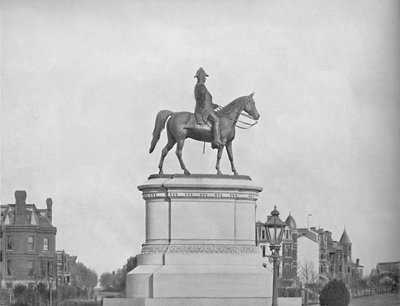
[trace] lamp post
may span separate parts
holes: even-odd
[[[52,300],[52,291],[53,281],[54,281],[53,277],[50,276],[48,279],[49,281],[49,295],[50,293],[49,305],[51,306],[53,305]]]
[[[280,262],[279,252],[283,234],[286,225],[279,217],[279,211],[276,210],[276,206],[274,206],[274,210],[271,212],[271,216],[269,216],[267,221],[265,224],[267,231],[267,238],[270,245],[270,249],[272,253],[270,260],[273,264],[273,287],[272,306],[278,306],[278,288],[279,266],[279,260]]]

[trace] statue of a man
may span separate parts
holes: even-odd
[[[216,113],[214,109],[218,107],[218,105],[212,102],[212,97],[205,85],[206,79],[208,76],[203,68],[200,67],[196,73],[195,78],[197,78],[197,82],[194,89],[194,94],[196,102],[195,111],[195,115],[197,123],[201,124],[205,124],[209,118],[213,126],[213,145],[226,145],[220,138],[219,118]]]

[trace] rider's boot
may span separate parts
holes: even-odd
[[[213,132],[214,139],[212,143],[212,148],[215,149],[226,144],[222,141],[220,137],[220,135],[219,122],[215,122],[213,126],[214,127]]]

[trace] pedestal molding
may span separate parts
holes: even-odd
[[[147,254],[170,253],[181,253],[188,254],[192,253],[219,254],[244,254],[257,253],[258,251],[258,246],[240,245],[232,245],[210,244],[203,244],[205,245],[197,244],[183,244],[181,245],[144,245],[142,248],[141,254]]]

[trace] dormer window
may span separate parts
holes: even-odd
[[[13,211],[11,211],[7,214],[9,215],[9,220],[10,224],[15,224],[15,215]]]
[[[32,220],[32,213],[31,211],[27,211],[26,214],[26,216],[27,224],[31,224]]]

